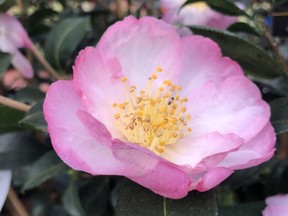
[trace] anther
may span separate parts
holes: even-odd
[[[157,67],[156,70],[158,72],[162,72],[164,70],[160,67]]]
[[[127,81],[127,76],[126,78],[125,76],[121,78],[122,83],[123,82]]]

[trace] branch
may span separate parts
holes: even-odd
[[[1,104],[8,107],[19,110],[24,112],[28,112],[30,110],[31,106],[28,105],[17,101],[3,96],[1,94],[0,97],[0,104]]]
[[[37,46],[33,44],[32,48],[31,50],[35,57],[40,61],[42,65],[46,68],[47,72],[49,72],[53,78],[57,80],[61,79],[65,79],[65,78],[58,74],[55,69],[51,66],[45,58],[41,51],[37,48]]]
[[[12,215],[19,216],[29,216],[29,214],[25,207],[21,201],[18,197],[16,193],[12,187],[10,187],[7,198],[7,204],[9,205]]]

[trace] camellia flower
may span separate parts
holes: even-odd
[[[199,36],[186,36],[181,38],[173,27],[162,21],[151,17],[144,17],[138,20],[130,16],[112,26],[106,31],[96,47],[89,47],[79,53],[73,68],[74,78],[70,81],[57,81],[49,87],[44,104],[44,113],[54,149],[64,162],[74,169],[97,175],[123,175],[158,194],[172,198],[183,198],[190,190],[206,191],[217,185],[229,176],[234,170],[254,166],[270,159],[273,155],[275,136],[269,120],[270,115],[269,106],[261,99],[261,95],[257,87],[245,77],[239,65],[228,57],[222,57],[220,49],[212,40]]]
[[[288,195],[278,195],[274,196],[266,198],[265,203],[266,201],[267,206],[264,210],[263,212],[263,216],[287,216],[288,214]]]
[[[26,58],[18,49],[21,48],[25,48],[32,49],[32,43],[29,38],[26,31],[25,30],[21,24],[15,17],[7,15],[2,13],[1,15],[0,13],[0,51],[8,53],[12,55],[13,56],[12,60],[12,64],[15,68],[21,72],[24,77],[29,78],[33,77],[33,71],[32,67],[30,63]]]
[[[176,26],[198,25],[202,26],[206,26],[219,29],[225,29],[229,26],[237,21],[238,17],[224,15],[211,9],[205,2],[201,2],[193,3],[187,5],[180,9],[182,5],[187,1],[185,0],[162,0],[160,1],[162,12],[163,10],[163,15],[162,19],[167,22]]]

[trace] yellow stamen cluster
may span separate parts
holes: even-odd
[[[186,114],[187,109],[184,104],[189,100],[186,98],[181,98],[179,94],[181,90],[181,87],[173,84],[170,80],[165,80],[162,85],[156,89],[152,89],[154,80],[158,79],[157,73],[163,72],[161,67],[156,68],[156,73],[152,74],[149,79],[146,90],[136,91],[136,86],[130,86],[127,82],[126,76],[121,79],[126,88],[126,94],[127,100],[119,104],[115,103],[112,105],[116,111],[114,117],[116,121],[116,125],[126,138],[131,142],[147,148],[157,154],[163,153],[165,149],[165,145],[169,145],[175,143],[177,139],[182,138],[186,135],[191,132],[191,128],[187,127],[187,123],[191,118],[190,114]]]

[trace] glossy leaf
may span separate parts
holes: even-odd
[[[236,170],[228,179],[224,181],[221,185],[229,186],[229,188],[233,190],[237,189],[242,186],[251,183],[251,184],[255,182],[259,181],[259,174],[260,174],[266,169],[269,167],[274,166],[274,164],[277,162],[274,160],[270,160],[257,166],[246,169],[240,170]]]
[[[44,98],[45,96],[45,94],[38,89],[36,88],[27,87],[22,89],[21,89],[15,93],[14,98],[12,99],[14,99],[21,102],[29,104],[34,104],[38,101]]]
[[[0,52],[0,77],[1,77],[3,73],[7,70],[11,62],[12,56],[10,54],[6,53]]]
[[[258,31],[248,24],[243,22],[239,22],[235,23],[229,26],[227,30],[230,31],[235,32],[239,32],[246,33],[257,36],[260,36],[260,33]]]
[[[283,133],[288,131],[288,98],[282,98],[274,100],[270,103],[271,109],[271,122],[277,134]]]
[[[271,168],[271,171],[267,179],[267,185],[265,189],[265,192],[266,196],[271,196],[277,194],[284,194],[288,193],[288,183],[287,185],[288,179],[288,161],[286,160],[281,160]]]
[[[82,207],[79,197],[78,188],[77,190],[76,182],[73,180],[72,179],[68,187],[63,196],[63,202],[66,209],[69,213],[72,216],[84,216],[86,215]]]
[[[81,182],[81,186],[79,189],[79,196],[84,210],[87,215],[95,215],[100,216],[104,215],[107,210],[108,207],[109,209],[110,195],[110,181],[109,177],[95,176],[97,177],[93,177],[86,179],[82,179]]]
[[[220,0],[187,0],[182,7],[186,6],[187,4],[194,3],[202,1],[206,2],[211,8],[219,12],[224,14],[233,16],[246,15],[245,11],[242,10],[234,4],[228,0],[224,0],[218,1]]]
[[[54,21],[56,21],[59,15],[58,13],[50,8],[46,8],[42,9],[43,8],[40,9],[35,11],[32,15],[28,17],[28,22],[27,20],[28,25],[27,26],[27,30],[30,36],[36,36],[44,34],[47,32],[48,33],[51,29],[53,27]]]
[[[185,216],[189,215],[206,216],[214,216],[218,215],[218,212],[215,195],[213,191],[203,192],[192,191],[185,198],[177,200],[170,199],[164,198],[141,186],[134,183],[128,182],[128,184],[124,186],[120,194],[117,202],[116,211],[116,216],[126,216],[130,215],[145,216],[158,216],[162,215],[167,216]]]
[[[67,166],[61,161],[54,151],[50,151],[43,156],[33,164],[28,174],[27,180],[22,188],[22,191],[28,190],[36,187],[40,185],[46,181],[68,170]]]
[[[253,203],[249,203],[241,204],[233,206],[225,207],[220,207],[219,210],[219,216],[245,216],[262,216],[262,212],[265,207],[265,203],[263,202],[255,202]]]
[[[16,4],[16,0],[4,0],[0,1],[0,12],[5,12],[9,10],[10,8]]]
[[[73,52],[85,35],[89,27],[89,22],[88,18],[66,18],[56,25],[52,30],[48,36],[45,45],[45,52],[46,56],[50,63],[51,63],[59,70],[63,70],[71,57],[72,52]]]
[[[222,52],[224,56],[228,56],[238,62],[247,73],[257,76],[261,77],[270,78],[274,78],[282,74],[282,70],[279,64],[266,52],[262,49],[256,45],[245,39],[239,36],[227,31],[213,29],[205,27],[194,26],[190,26],[190,27],[194,34],[197,34],[209,37],[217,43],[221,48]]]
[[[26,178],[27,172],[30,168],[30,164],[37,160],[47,151],[47,147],[44,147],[40,142],[35,139],[35,135],[30,132],[15,132],[11,133],[6,133],[0,136],[0,169],[8,169],[13,171],[13,181],[14,185],[22,186],[24,181]]]
[[[0,106],[0,133],[3,133],[17,131],[23,130],[25,129],[18,124],[18,123],[25,115],[25,113],[8,107],[2,106]]]
[[[47,124],[44,118],[43,111],[43,100],[41,100],[31,108],[25,116],[19,123],[22,125],[29,126],[36,129],[44,131],[47,131]]]

